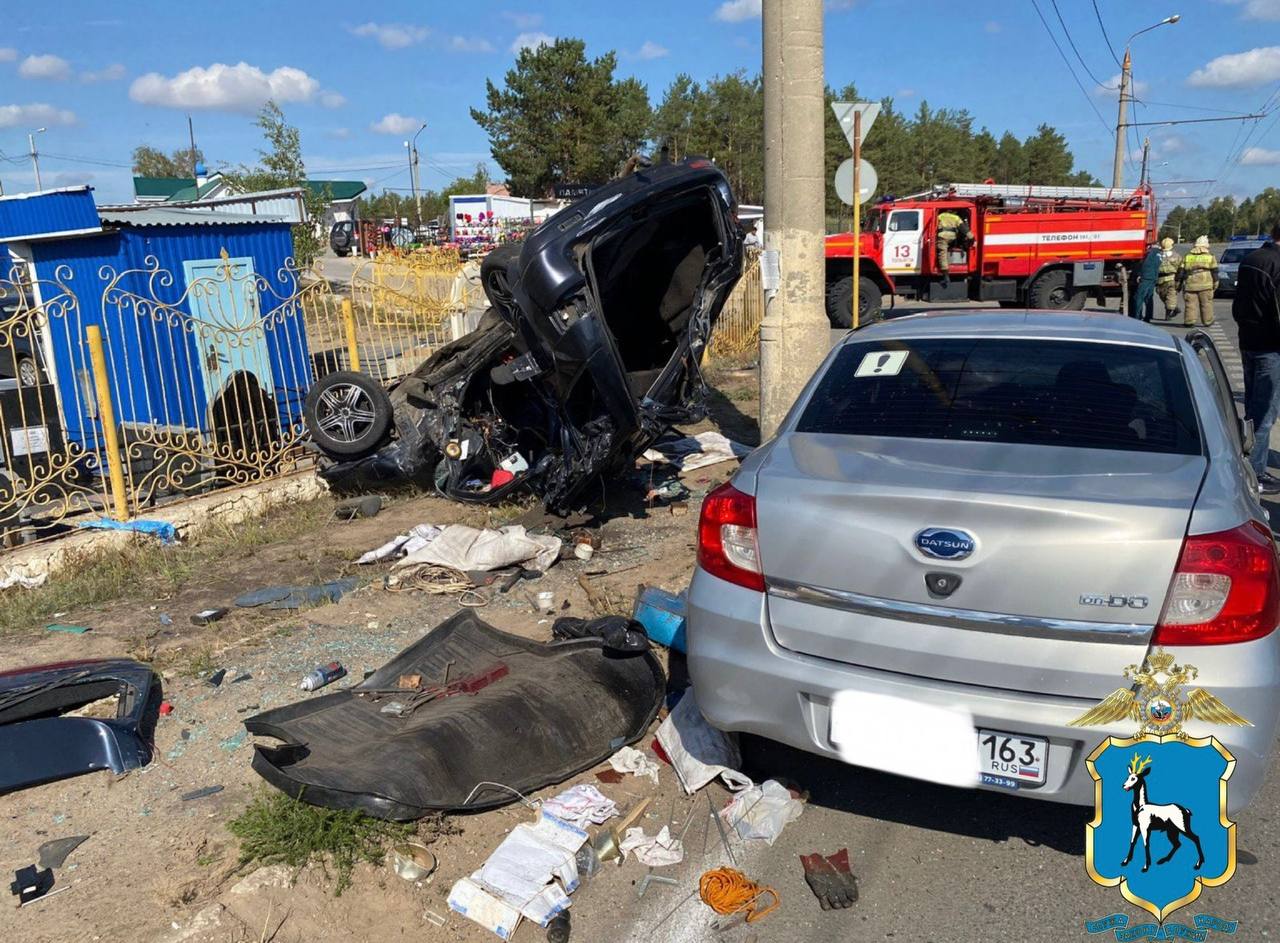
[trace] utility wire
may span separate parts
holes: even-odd
[[[1122,63],[1115,50],[1110,40],[1103,20],[1100,11],[1097,0],[1092,0],[1092,4],[1098,24],[1103,36],[1105,42],[1117,66],[1123,69]]]
[[[1063,32],[1077,59],[1084,70],[1098,86],[1109,89],[1114,90],[1115,86],[1109,86],[1098,78],[1089,68],[1076,45],[1060,12],[1057,0],[1051,0],[1052,5]]]
[[[1041,22],[1077,86],[1102,126],[1109,134],[1113,133],[1113,129],[1107,123],[1098,110],[1092,98],[1084,87],[1057,39],[1053,33],[1038,4],[1037,0],[1032,0],[1032,4]]]

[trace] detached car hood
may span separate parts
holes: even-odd
[[[734,216],[734,200],[724,175],[709,161],[697,159],[647,168],[606,186],[550,218],[520,245],[496,249],[482,264],[481,279],[491,307],[476,331],[439,350],[375,405],[392,413],[386,432],[366,447],[354,448],[325,431],[335,425],[324,404],[355,402],[341,384],[368,385],[368,381],[343,372],[320,379],[309,395],[306,414],[313,441],[328,457],[320,472],[334,486],[356,488],[393,478],[418,478],[459,501],[498,502],[514,490],[533,489],[552,512],[570,512],[584,504],[591,484],[624,468],[674,422],[694,421],[702,416],[705,388],[698,367],[715,321],[742,272],[742,234]]]

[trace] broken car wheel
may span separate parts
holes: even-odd
[[[307,428],[317,446],[328,454],[346,458],[362,456],[372,451],[385,440],[392,421],[392,405],[386,393],[377,382],[365,374],[349,371],[339,371],[325,376],[313,385],[305,400],[304,415]]]

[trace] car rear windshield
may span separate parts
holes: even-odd
[[[975,441],[1185,454],[1201,453],[1198,425],[1179,356],[1173,351],[1104,343],[988,338],[934,338],[852,343],[841,349],[819,382],[798,423],[797,432]]]
[[[1234,247],[1224,251],[1220,261],[1227,264],[1240,263],[1249,252],[1253,251],[1253,247],[1246,248],[1242,247]]]

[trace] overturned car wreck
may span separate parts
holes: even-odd
[[[366,375],[341,371],[318,380],[307,397],[305,415],[311,438],[324,456],[319,473],[335,488],[353,490],[391,480],[416,480],[462,502],[491,503],[528,488],[541,497],[549,511],[567,514],[590,501],[592,485],[621,470],[674,423],[697,421],[703,415],[705,388],[698,366],[715,321],[742,271],[742,235],[734,216],[734,200],[724,175],[707,160],[657,165],[613,182],[558,213],[520,244],[496,249],[482,264],[481,279],[490,306],[476,331],[444,347],[387,392]]]

